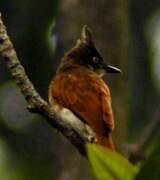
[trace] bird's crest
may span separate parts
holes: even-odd
[[[84,25],[82,28],[80,40],[79,38],[76,43],[75,48],[81,46],[82,44],[91,45],[89,46],[94,46],[94,43],[92,37],[92,33],[90,29],[87,25]]]
[[[92,33],[90,29],[87,25],[84,25],[82,29],[81,36],[81,40],[87,43],[93,43],[92,37]]]
[[[85,60],[86,59],[88,59],[94,55],[100,56],[96,48],[92,37],[92,33],[90,29],[87,25],[84,25],[82,29],[80,38],[77,40],[75,46],[72,48],[67,52],[65,58],[66,56],[73,57],[79,57]]]

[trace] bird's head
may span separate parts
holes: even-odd
[[[86,26],[83,26],[81,34],[81,38],[77,40],[76,44],[71,50],[66,53],[67,58],[70,59],[78,60],[80,63],[80,64],[92,69],[99,74],[104,72],[111,73],[120,73],[121,71],[121,70],[113,66],[109,65],[105,62],[100,54],[96,48],[94,42],[92,38],[92,34],[90,29],[85,25]]]

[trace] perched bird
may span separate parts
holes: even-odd
[[[94,43],[90,29],[86,26],[84,26],[81,34],[81,38],[77,40],[76,45],[65,54],[63,58],[57,71],[56,75],[51,82],[49,88],[49,102],[51,106],[59,105],[60,107],[64,107],[70,110],[81,120],[89,126],[94,131],[96,135],[97,143],[110,149],[114,150],[114,145],[112,141],[111,133],[114,128],[114,119],[111,104],[111,97],[109,88],[102,78],[105,72],[110,73],[119,73],[120,69],[107,65],[97,50]]]

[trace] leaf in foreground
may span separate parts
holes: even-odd
[[[119,154],[110,150],[97,145],[92,144],[88,144],[87,147],[88,152],[88,156],[94,171],[98,180],[133,180],[138,171],[138,168],[130,163],[128,162],[129,161]]]

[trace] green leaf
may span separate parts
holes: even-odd
[[[146,160],[142,167],[140,171],[137,175],[135,179],[136,180],[160,180],[160,144],[159,144],[154,151],[150,156],[147,161]]]
[[[94,171],[98,180],[133,180],[138,171],[138,168],[130,163],[128,162],[129,161],[119,154],[110,150],[97,145],[92,144],[88,144],[87,147],[88,152],[88,156]]]

